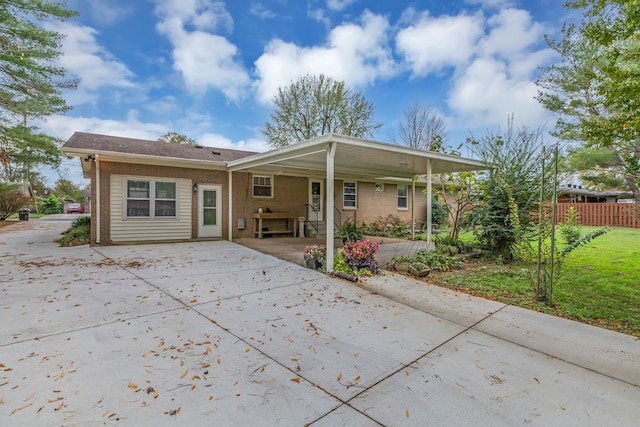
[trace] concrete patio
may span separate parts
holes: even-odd
[[[243,425],[314,426],[517,425],[572,426],[599,425],[636,426],[640,417],[640,341],[633,337],[442,289],[390,273],[356,284],[334,279],[296,264],[226,241],[119,246],[60,248],[52,242],[69,224],[68,215],[21,223],[0,230],[0,426],[108,425]]]

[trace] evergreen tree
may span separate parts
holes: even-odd
[[[29,169],[35,169],[38,164],[58,165],[60,160],[58,141],[54,138],[41,132],[31,124],[34,119],[45,118],[50,115],[63,113],[71,109],[62,97],[62,90],[73,89],[77,86],[77,80],[66,79],[66,71],[55,63],[60,54],[62,34],[43,28],[43,24],[55,20],[66,20],[78,14],[65,8],[63,3],[40,0],[0,0],[0,151],[1,177],[7,180],[19,180],[29,176]]]

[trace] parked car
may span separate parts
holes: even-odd
[[[65,210],[67,214],[76,213],[84,213],[84,208],[82,204],[78,203],[70,203],[66,205]]]

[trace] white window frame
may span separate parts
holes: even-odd
[[[160,179],[138,178],[126,178],[124,186],[124,196],[123,200],[124,218],[130,220],[176,219],[178,216],[178,196],[179,186],[177,181]],[[129,183],[135,181],[149,183],[149,193],[147,198],[141,198],[129,197]],[[147,200],[149,203],[149,215],[145,216],[141,216],[129,215],[129,200]],[[156,198],[156,183],[164,183],[173,184],[175,187],[175,198]],[[156,201],[173,201],[175,204],[175,214],[171,216],[163,216],[155,214],[156,208]]]
[[[408,185],[399,185],[401,184],[397,185],[397,209],[403,211],[405,211],[409,209],[409,194],[408,189],[409,189]],[[402,198],[405,202],[405,206],[400,206],[400,202]],[[403,187],[404,189],[405,194],[403,195],[400,194],[400,191]]]
[[[357,209],[357,204],[358,196],[357,198],[358,189],[358,185],[357,181],[343,181],[343,210],[353,210]],[[347,205],[346,195],[353,196],[353,206]],[[347,193],[347,184],[353,184],[353,192]],[[351,202],[351,200],[348,201]]]
[[[252,196],[255,198],[274,198],[274,175],[265,175],[253,174],[252,177]],[[256,195],[256,187],[260,187],[269,188],[271,194],[266,196],[262,195]],[[269,184],[260,185],[260,183],[256,184],[256,178],[265,179],[269,179]]]

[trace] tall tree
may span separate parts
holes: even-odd
[[[435,151],[442,151],[448,134],[447,125],[444,117],[431,105],[416,102],[404,109],[402,117],[393,130],[390,136],[390,141],[395,144],[403,144],[415,149]]]
[[[33,120],[68,111],[70,108],[62,97],[62,90],[76,88],[77,80],[66,79],[66,71],[55,63],[60,54],[62,34],[42,28],[44,23],[54,20],[63,20],[76,16],[77,12],[66,9],[63,3],[40,0],[0,0],[0,161],[4,178],[14,180],[17,174],[26,173],[38,164],[59,165],[60,155],[58,140],[41,132],[31,124]]]
[[[563,27],[563,39],[558,42],[547,37],[548,45],[562,56],[561,62],[546,69],[538,84],[541,88],[538,98],[545,108],[558,114],[556,135],[565,140],[586,143],[589,147],[609,149],[617,160],[616,167],[624,169],[624,178],[635,199],[640,202],[640,117],[637,113],[640,109],[640,60],[640,2],[624,0],[572,0],[565,3],[568,7],[576,9],[586,8],[583,21],[580,27],[570,26]]]
[[[177,132],[172,131],[166,133],[158,138],[158,141],[168,143],[180,144],[185,145],[196,145],[195,141],[191,138],[186,136],[187,135],[177,133]]]
[[[373,121],[374,106],[365,99],[363,95],[346,88],[345,83],[320,74],[320,75],[306,75],[284,88],[280,87],[273,99],[274,106],[270,119],[262,130],[269,144],[274,147],[281,147],[293,143],[330,133],[338,133],[346,136],[363,137],[371,137],[374,131],[380,128],[383,124]]]

